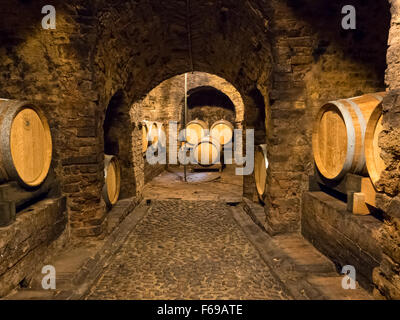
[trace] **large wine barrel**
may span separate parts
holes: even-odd
[[[203,137],[205,137],[208,133],[208,126],[204,121],[196,119],[197,120],[190,121],[186,126],[186,137],[187,145],[193,147],[199,143]]]
[[[157,132],[157,137],[158,143],[161,148],[166,148],[166,140],[167,138],[165,128],[162,122],[156,122]]]
[[[143,122],[142,125],[142,152],[145,153],[146,153],[149,144],[148,139],[148,128],[145,122]]]
[[[260,199],[263,200],[265,199],[266,189],[267,175],[267,171],[269,164],[267,157],[267,148],[265,144],[257,146],[255,153],[254,173],[255,179],[256,188]]]
[[[110,155],[105,155],[105,167],[104,171],[105,175],[105,183],[103,189],[103,197],[107,205],[110,206],[114,205],[118,200],[120,192],[120,182],[121,176],[120,165],[117,157]]]
[[[384,162],[380,155],[381,153],[381,149],[378,144],[379,135],[383,129],[382,118],[382,106],[383,105],[379,104],[372,113],[368,122],[367,125],[365,137],[365,153],[367,169],[372,182],[375,186],[379,179],[381,174],[385,169],[386,167]]]
[[[210,136],[205,136],[199,143],[194,146],[193,151],[193,155],[195,162],[203,166],[210,166],[216,164],[220,162],[220,152],[221,146],[217,140]]]
[[[233,125],[228,121],[224,120],[220,120],[218,121],[217,121],[211,126],[210,133],[211,136],[219,140],[221,146],[225,145],[232,141],[234,129]]]
[[[158,142],[158,131],[157,124],[153,122],[144,120],[142,124],[142,149],[143,153],[145,153],[150,145],[156,145]]]
[[[368,94],[358,97],[347,99],[343,99],[330,102],[321,107],[314,125],[312,141],[314,158],[318,170],[327,180],[339,180],[349,173],[363,175],[367,175],[364,151],[364,142],[366,125],[374,109],[381,103],[384,93],[378,93],[376,94]]]
[[[1,99],[0,102],[0,183],[13,180],[18,182],[24,187],[36,187],[42,184],[46,178],[50,168],[52,157],[52,142],[50,129],[46,118],[40,108],[26,101],[6,100]]]

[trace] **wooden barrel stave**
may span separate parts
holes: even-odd
[[[260,200],[264,201],[266,194],[267,174],[267,170],[269,166],[269,163],[267,157],[267,146],[265,144],[257,146],[255,154],[255,159],[254,174],[256,187],[258,195],[260,199]]]
[[[367,170],[371,180],[374,186],[377,187],[377,182],[379,181],[381,174],[386,168],[384,161],[380,156],[381,152],[378,141],[379,135],[383,131],[383,126],[382,105],[378,105],[373,112],[367,124],[366,130],[365,141],[365,153]]]
[[[26,101],[8,100],[0,99],[0,129],[1,133],[0,142],[0,184],[12,180],[19,182],[23,187],[30,188],[40,186],[46,178],[50,169],[52,158],[52,142],[50,129],[46,117],[41,109]]]
[[[231,142],[233,139],[233,135],[234,127],[229,121],[225,120],[220,120],[218,121],[217,121],[211,126],[210,131],[210,135],[219,140],[219,142],[222,146],[227,144]]]
[[[105,183],[102,190],[103,198],[109,208],[114,205],[118,200],[120,192],[120,187],[121,171],[119,161],[117,157],[112,155],[105,155],[105,165],[104,169],[105,179]]]

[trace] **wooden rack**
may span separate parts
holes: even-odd
[[[39,187],[32,189],[23,189],[17,182],[13,181],[0,185],[0,228],[9,225],[15,221],[16,215],[17,212],[42,199],[45,197],[53,197],[58,196],[61,194],[59,186],[56,182],[54,173],[50,172],[43,184]]]

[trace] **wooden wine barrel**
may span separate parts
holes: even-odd
[[[0,100],[0,183],[8,181],[17,181],[24,187],[36,187],[42,184],[48,174],[52,159],[52,141],[50,129],[46,118],[42,110],[38,107],[26,101],[8,100]]]
[[[267,171],[269,164],[267,157],[267,147],[264,143],[264,145],[261,145],[257,146],[255,153],[254,166],[254,173],[257,192],[261,200],[264,200],[266,192],[267,172]]]
[[[379,136],[383,129],[382,118],[382,106],[383,105],[379,104],[372,113],[368,122],[367,125],[365,137],[365,154],[366,162],[368,173],[373,184],[375,187],[380,177],[381,173],[385,170],[386,166],[383,160],[380,155],[381,153],[381,149],[378,144],[378,140]]]
[[[142,126],[142,150],[144,154],[147,151],[148,147],[152,145],[156,145],[158,142],[158,131],[157,124],[154,122],[144,120]]]
[[[186,126],[186,137],[187,145],[193,147],[199,143],[203,137],[205,137],[208,133],[208,126],[204,121],[196,119],[197,120],[190,121]]]
[[[364,151],[364,144],[366,125],[374,109],[381,103],[384,93],[378,93],[376,94],[368,94],[358,97],[333,101],[326,104],[320,108],[313,130],[313,135],[312,139],[314,158],[317,168],[324,178],[330,180],[339,180],[344,177],[347,173],[352,173],[360,175],[367,175]]]
[[[112,155],[105,155],[105,170],[104,168],[105,176],[105,183],[103,189],[103,197],[105,201],[108,206],[113,206],[118,200],[120,192],[120,188],[121,172],[120,166],[118,158]]]
[[[147,150],[149,145],[148,138],[147,140],[148,134],[148,128],[146,124],[144,122],[142,125],[142,152],[145,153],[146,153]]]
[[[156,122],[157,132],[157,139],[160,147],[162,148],[166,148],[166,140],[167,138],[165,129],[164,124],[160,122]]]
[[[220,154],[221,146],[217,140],[210,136],[205,136],[199,143],[194,146],[193,150],[193,154],[195,162],[202,166],[210,166],[216,164],[220,162]]]
[[[222,147],[232,141],[233,137],[234,127],[229,121],[224,120],[221,120],[217,121],[211,126],[210,133],[211,136],[219,140],[219,141]]]

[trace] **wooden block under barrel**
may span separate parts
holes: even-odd
[[[47,196],[52,197],[60,195],[60,190],[53,171],[51,171],[47,177],[43,184],[38,187],[29,189],[23,188],[15,181],[0,185],[0,202],[10,202],[14,203],[17,211],[22,209]],[[0,210],[0,216],[2,213]]]
[[[350,192],[360,192],[362,185],[362,181],[365,177],[353,174],[347,174],[342,180],[338,181],[333,181],[325,179],[318,171],[312,177],[311,175],[309,181],[310,191],[323,191],[321,187],[329,188],[345,195],[346,195]]]
[[[370,179],[371,178],[363,178],[361,182],[361,188],[360,192],[356,192],[349,194],[348,210],[358,215],[366,215],[371,214],[371,212],[376,206],[376,195],[377,193]]]
[[[314,176],[310,176],[309,187],[310,191],[325,191],[328,189],[347,197],[347,209],[355,214],[362,215],[366,215],[370,214],[372,209],[376,206],[376,191],[369,177],[365,177],[353,174],[347,174],[344,179],[338,182],[326,180],[317,172]]]

